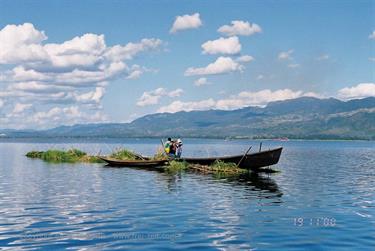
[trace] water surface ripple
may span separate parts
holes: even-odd
[[[239,250],[373,250],[375,244],[375,142],[331,142],[315,141],[263,142],[265,147],[285,146],[280,162],[275,168],[282,172],[276,174],[246,175],[239,177],[221,177],[190,172],[180,173],[170,173],[154,170],[104,167],[100,164],[51,164],[28,159],[23,155],[30,150],[41,150],[53,147],[62,149],[77,147],[91,153],[108,152],[120,146],[128,147],[150,156],[158,146],[158,140],[139,140],[65,141],[57,144],[51,140],[36,140],[28,142],[12,142],[3,140],[0,144],[0,250],[64,249],[77,250]],[[254,145],[254,151],[260,142],[248,141],[192,140],[186,139],[184,154],[193,156],[231,154],[245,151],[249,145]]]

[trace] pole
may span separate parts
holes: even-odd
[[[238,169],[240,165],[243,160],[250,150],[251,150],[252,146],[249,147],[249,148],[242,157],[238,163],[237,165]]]

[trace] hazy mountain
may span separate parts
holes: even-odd
[[[351,100],[346,102],[335,99],[320,99],[308,97],[294,99],[269,103],[266,107],[248,107],[241,109],[229,111],[217,110],[151,114],[137,119],[130,123],[88,124],[69,126],[64,126],[42,131],[28,131],[0,130],[4,134],[8,137],[161,137],[170,136],[193,137],[215,137],[276,138],[281,137],[298,138],[321,139],[375,139],[375,96],[363,99]]]

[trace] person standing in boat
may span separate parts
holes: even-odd
[[[177,145],[175,140],[171,140],[169,151],[169,157],[175,158],[176,156]]]
[[[179,158],[181,157],[182,153],[182,148],[183,144],[181,139],[179,139],[181,138],[177,139],[176,146],[177,150],[176,151],[176,157]]]
[[[164,146],[164,150],[167,155],[169,155],[172,143],[172,142],[171,138],[167,138],[169,139],[165,142]]]

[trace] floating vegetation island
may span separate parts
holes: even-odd
[[[51,149],[53,150],[41,151],[32,151],[27,153],[26,156],[30,158],[37,158],[47,162],[56,163],[76,163],[80,162],[85,163],[103,163],[103,161],[99,158],[95,156],[91,156],[84,152],[80,150],[76,149],[71,149],[66,151]]]
[[[85,152],[74,148],[69,150],[58,150],[54,149],[45,151],[32,151],[27,153],[26,156],[29,158],[35,158],[40,159],[47,162],[54,163],[105,163],[97,156],[93,156],[89,155]],[[174,160],[170,160],[165,168],[169,172],[177,172],[189,169],[207,173],[214,173],[237,174],[247,172],[247,170],[236,167],[238,166],[234,163],[226,163],[222,161],[215,161],[211,166],[205,166],[193,164],[189,164],[184,161]],[[119,160],[141,160],[145,158],[143,156],[127,149],[121,148],[116,150],[108,156],[111,158]],[[166,158],[163,152],[158,150],[156,154],[147,160],[161,160]]]

